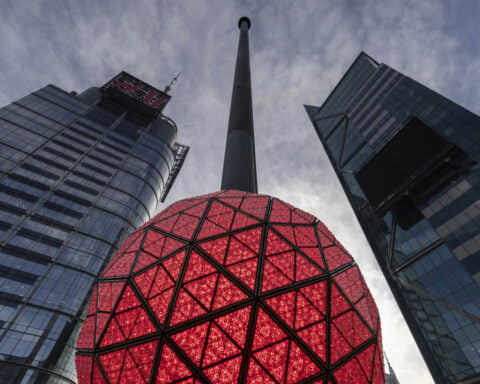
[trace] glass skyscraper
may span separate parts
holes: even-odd
[[[177,129],[173,121],[161,113],[170,96],[123,72],[100,88],[91,88],[81,94],[67,93],[51,84],[5,107],[0,110],[0,321],[0,383],[76,383],[74,360],[76,341],[94,281],[124,238],[152,216],[159,201],[163,201],[189,149],[176,142]]]
[[[307,111],[321,141],[418,345],[435,380],[439,384],[452,383],[463,384],[480,382],[480,170],[480,117],[384,64],[380,64],[362,52],[331,93],[321,107],[306,106]]]

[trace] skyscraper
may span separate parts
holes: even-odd
[[[313,216],[277,199],[257,193],[248,36],[251,22],[243,16],[238,23],[240,33],[222,180],[223,191],[179,201],[167,208],[127,238],[100,277],[95,289],[79,339],[76,360],[79,384],[147,383],[166,384],[208,383],[217,384],[271,383],[380,384],[385,382],[379,318],[377,308],[357,266],[348,253],[322,223]]]
[[[94,281],[123,239],[152,216],[159,201],[163,200],[189,149],[176,142],[177,129],[174,122],[161,113],[171,97],[123,71],[101,88],[91,88],[81,94],[67,93],[51,84],[5,107],[0,110],[0,242],[0,383],[72,383],[76,378],[73,356],[82,318]]]
[[[437,383],[478,383],[480,379],[480,177],[478,162],[480,158],[480,118],[467,110],[415,81],[361,53],[328,97],[321,107],[305,106],[312,122],[415,339],[434,378]]]

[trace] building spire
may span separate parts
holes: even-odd
[[[399,382],[387,356],[386,353],[384,355],[388,366],[389,374],[386,375],[386,380],[385,384],[399,384]]]
[[[238,22],[240,32],[235,71],[228,128],[224,162],[221,189],[233,189],[256,193],[257,191],[257,183],[252,105],[251,82],[249,52],[249,45],[248,32],[251,26],[250,20],[246,17],[241,17]]]
[[[175,82],[177,82],[179,77],[181,73],[180,71],[165,88],[164,91],[164,92],[168,94],[170,92],[171,88]]]

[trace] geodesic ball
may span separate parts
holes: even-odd
[[[157,384],[176,383],[325,383],[384,383],[384,376],[379,317],[376,306],[355,262],[323,224],[314,217],[280,200],[268,196],[236,191],[223,191],[214,194],[183,200],[173,204],[128,237],[104,271],[95,287],[78,343],[76,361],[79,383],[153,383]]]

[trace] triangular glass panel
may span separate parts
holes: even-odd
[[[95,314],[97,310],[97,302],[98,294],[97,296],[98,290],[98,285],[97,283],[94,287],[91,298],[90,299],[88,308],[87,312],[87,316],[90,315]]]
[[[234,238],[251,249],[255,254],[258,254],[260,249],[262,232],[262,227],[258,227],[256,228],[240,232],[233,235]]]
[[[265,252],[266,256],[269,256],[274,254],[283,253],[283,252],[292,250],[292,246],[290,245],[286,242],[278,235],[273,231],[269,229],[267,237],[267,243]]]
[[[160,259],[165,257],[183,247],[186,244],[177,240],[163,235],[152,230],[149,231],[141,252],[137,260],[134,268],[134,272],[146,267]]]
[[[107,382],[102,374],[98,365],[95,361],[93,364],[93,375],[91,384],[107,384]],[[111,384],[113,383],[108,383]]]
[[[166,270],[175,282],[178,278],[180,271],[182,265],[185,257],[186,251],[184,250],[179,253],[168,259],[162,262],[162,265]]]
[[[365,374],[368,380],[371,380],[372,375],[375,356],[375,350],[376,346],[377,345],[373,344],[361,352],[357,355],[357,359]]]
[[[227,257],[225,261],[225,265],[230,265],[242,261],[259,256],[248,247],[234,237],[231,237],[231,240],[228,249]]]
[[[236,212],[235,215],[231,228],[231,230],[236,230],[245,227],[251,226],[259,223],[259,220],[246,215],[240,212]]]
[[[206,200],[202,198],[195,198],[189,199],[182,200],[171,205],[162,211],[157,217],[161,219],[164,219],[181,212],[190,209],[188,208],[193,208],[198,205],[205,204]]]
[[[192,328],[187,329],[179,333],[172,335],[172,338],[178,346],[180,346],[182,349],[194,363],[199,367],[209,327],[209,323],[204,323],[199,325]]]
[[[285,294],[274,297],[270,299],[266,300],[266,302],[293,330],[294,324],[295,307],[296,297],[296,292],[292,291]]]
[[[235,341],[240,348],[244,348],[245,340],[248,326],[251,307],[249,306],[215,319],[215,323],[227,334]]]
[[[247,197],[251,195],[255,196],[257,195],[248,192],[237,190],[223,190],[220,192],[218,192],[214,194],[216,196],[220,198],[221,197]]]
[[[127,339],[126,338],[121,329],[116,319],[112,318],[109,323],[107,328],[102,338],[100,345],[102,347],[109,345],[116,344],[123,342]]]
[[[311,302],[301,293],[299,293],[296,298],[295,319],[295,329],[303,328],[309,325],[323,320],[324,318],[323,314],[319,312]]]
[[[352,348],[348,342],[342,334],[336,327],[332,322],[330,329],[331,333],[331,343],[330,341],[331,349],[331,364],[335,363],[340,359],[347,354],[352,351]]]
[[[129,275],[136,257],[137,250],[133,252],[129,252],[125,253],[114,261],[110,263],[108,268],[102,273],[101,277],[121,277]]]
[[[77,349],[93,349],[94,345],[95,324],[96,318],[95,314],[86,317],[83,323],[83,326],[79,335],[77,345]]]
[[[216,239],[197,244],[201,248],[208,254],[221,264],[223,264],[225,257],[226,251],[228,246],[229,238],[228,236]]]
[[[217,221],[213,218],[224,217],[233,217],[234,210],[233,209],[222,204],[216,201],[213,201],[209,209],[207,216],[207,218],[213,221],[213,223]],[[229,229],[230,225],[226,225],[224,229]],[[221,220],[218,224],[220,225]]]
[[[255,360],[256,359],[251,358],[250,361],[248,370],[247,381],[248,383],[269,384],[274,384],[276,383],[267,373]]]
[[[170,233],[180,216],[178,213],[174,215],[167,218],[162,218],[161,220],[157,221],[154,223],[154,227],[158,229],[163,230]]]
[[[228,360],[224,361],[219,364],[205,370],[206,376],[215,384],[227,384],[236,383],[238,380],[242,357],[238,356]]]
[[[145,240],[142,247],[143,251],[150,253],[153,256],[158,259],[161,257],[163,250],[164,244],[165,246],[166,237],[164,234],[157,232],[153,230],[148,230],[146,236]]]
[[[199,316],[206,313],[205,309],[196,301],[183,289],[181,289],[177,298],[175,308],[174,308],[170,322],[170,326],[172,326],[189,320]]]
[[[297,223],[301,223],[305,222],[310,223],[315,223],[316,219],[314,216],[308,213],[297,208],[292,212],[292,222]]]
[[[96,324],[95,339],[95,343],[97,343],[107,324],[110,314],[108,313],[98,313],[96,317]]]
[[[233,207],[238,208],[239,208],[241,203],[242,203],[243,199],[242,197],[222,197],[217,199]]]
[[[362,283],[362,278],[359,271],[358,266],[354,266],[348,269],[334,277],[335,282],[336,282],[348,299],[354,303],[355,303],[364,295],[364,291]]]
[[[147,383],[132,357],[128,350],[125,356],[124,363],[123,365],[119,384],[123,384],[125,382],[125,378],[128,378],[128,382],[129,381],[136,384]]]
[[[352,347],[352,348],[356,348],[371,337],[373,336],[368,329],[355,312],[351,310],[334,319],[333,321],[337,328],[343,335]]]
[[[168,311],[169,306],[173,293],[174,289],[173,287],[168,289],[148,300],[148,303],[154,312],[157,318],[162,325],[164,323],[165,317]]]
[[[117,314],[115,317],[123,333],[127,339],[131,339],[155,332],[156,330],[150,319],[142,307],[138,307],[128,311]]]
[[[156,348],[158,341],[153,341],[148,343],[142,344],[129,348],[128,351],[139,370],[144,380],[148,383],[151,373],[153,366],[153,362],[155,355]]]
[[[321,281],[321,282],[310,285],[300,289],[300,291],[315,307],[321,313],[325,316],[327,304],[326,300],[327,294],[326,289],[327,285],[325,281]]]
[[[353,343],[352,345],[356,347],[360,345],[367,340],[373,336],[373,335],[368,328],[363,322],[359,316],[354,312],[352,310],[353,316]]]
[[[255,258],[243,262],[227,266],[227,269],[245,284],[249,288],[253,291],[255,288],[257,265],[258,260]]]
[[[120,376],[122,372],[122,369],[125,358],[126,353],[126,349],[121,349],[121,350],[105,354],[99,356],[99,359],[104,371],[106,374],[110,383],[111,384],[118,384]]]
[[[158,259],[145,252],[141,251],[138,257],[134,267],[133,269],[133,273],[135,273],[142,269],[147,267],[156,262]]]
[[[179,218],[173,227],[170,233],[172,233],[189,240],[193,237],[193,235],[197,228],[198,224],[200,220],[198,218],[185,214],[181,214]]]
[[[289,225],[273,225],[272,227],[289,241],[293,244],[296,245],[296,241],[293,226]]]
[[[240,290],[235,284],[224,276],[225,275],[220,274],[216,291],[215,299],[213,305],[213,310],[217,310],[224,307],[232,304],[247,298],[247,295]]]
[[[310,226],[295,226],[294,229],[296,244],[299,247],[314,247],[318,245],[318,242],[315,233],[314,227]]]
[[[295,251],[295,260],[296,258],[295,267],[295,281],[301,281],[310,278],[322,275],[323,271],[321,270],[301,254]]]
[[[249,197],[245,198],[240,206],[241,211],[245,212],[251,215],[256,217],[261,220],[264,220],[267,206],[269,201],[269,196],[263,196],[259,197],[255,196],[256,197]]]
[[[130,286],[130,285],[127,284],[121,296],[117,306],[116,309],[116,313],[120,312],[136,307],[140,306],[140,303],[137,297]]]
[[[370,383],[368,379],[365,376],[360,365],[356,359],[352,357],[352,359],[348,361],[339,368],[335,373],[335,377],[338,383],[345,383],[366,384]]]
[[[77,377],[79,381],[86,383],[91,383],[92,375],[92,357],[90,356],[79,355],[77,354],[75,358],[75,362],[77,373]]]
[[[349,263],[353,261],[350,255],[346,254],[335,245],[330,247],[323,249],[326,262],[328,267],[330,271],[332,271]]]
[[[205,348],[205,352],[202,364],[202,366],[209,366],[218,362],[232,357],[241,353],[241,350],[227,337],[228,336],[213,323],[210,328],[208,339]]]
[[[289,223],[291,223],[291,208],[282,202],[277,199],[273,199],[273,201],[269,219],[270,222]]]
[[[383,355],[381,351],[380,344],[379,344],[376,349],[375,356],[372,379],[372,384],[383,384],[385,375],[384,370],[383,359]]]
[[[192,250],[187,268],[185,274],[183,281],[185,283],[208,275],[217,272],[216,268],[205,259],[196,252],[197,251]]]
[[[183,213],[193,216],[199,219],[203,216],[205,210],[208,204],[208,200],[206,200],[190,208],[184,210]]]
[[[319,367],[312,362],[305,353],[296,343],[292,341],[290,346],[289,355],[288,365],[287,370],[287,378],[286,383],[296,383],[309,377],[319,372],[320,371]]]
[[[252,354],[278,382],[283,383],[285,377],[288,352],[290,342],[289,340],[285,340],[274,344],[272,344],[265,348],[257,352]]]
[[[178,383],[183,379],[191,378],[192,374],[185,364],[182,361],[171,349],[166,343],[163,348],[156,379],[156,384],[169,384],[173,382]],[[185,381],[181,381],[181,383],[185,383]],[[193,382],[193,379],[190,380]]]
[[[154,280],[160,267],[158,265],[154,267],[153,267],[142,273],[134,278],[134,280],[141,292],[144,297],[147,298],[149,297],[149,293],[151,289]]]
[[[327,346],[326,337],[326,321],[321,322],[313,325],[305,329],[298,331],[298,334],[318,356],[326,363],[326,344]]]
[[[284,253],[271,256],[266,259],[270,263],[279,271],[286,277],[287,277],[290,282],[293,282],[295,278],[295,251],[290,251]],[[265,275],[264,278],[265,280]]]
[[[336,286],[336,285],[332,283],[331,286],[331,314],[332,318],[343,312],[347,311],[351,309],[351,305],[339,290]]]
[[[228,212],[224,213],[225,214],[209,217],[207,217],[207,220],[212,222],[220,227],[225,231],[229,231],[233,220],[234,215],[234,211],[228,208]]]
[[[226,232],[226,230],[217,224],[210,221],[206,219],[203,223],[200,231],[197,237],[198,239],[202,239],[218,235]]]
[[[151,298],[168,290],[175,286],[175,282],[168,273],[163,267],[164,266],[159,266],[157,273],[154,280],[150,292],[149,290],[148,298]]]
[[[333,235],[324,224],[320,221],[319,221],[316,226],[318,236],[319,236],[320,241],[323,248],[329,246],[333,245],[335,242],[335,238]]]
[[[264,292],[290,284],[294,281],[290,279],[281,271],[267,259],[265,262],[264,267],[263,275],[262,292]]]
[[[286,338],[287,336],[271,318],[261,309],[259,309],[255,328],[255,333],[252,348],[253,352],[254,351],[258,350],[274,343],[276,343]]]
[[[192,281],[184,285],[184,288],[196,299],[200,302],[207,311],[209,311],[211,307],[218,278],[218,273],[214,274],[211,274],[201,278]]]
[[[363,319],[367,322],[371,329],[375,331],[375,325],[373,321],[368,307],[366,298],[362,298],[362,299],[358,301],[355,305],[355,307],[358,311]]]
[[[300,250],[320,267],[324,270],[325,270],[325,265],[322,256],[318,247],[300,247]]]

